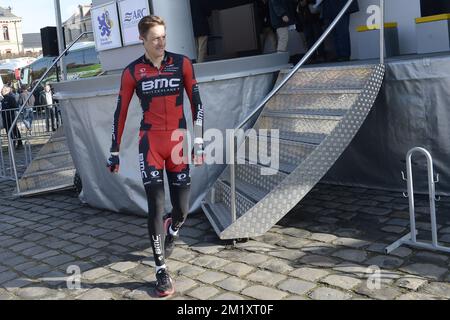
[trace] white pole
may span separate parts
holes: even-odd
[[[54,0],[55,12],[56,23],[58,42],[59,50],[59,54],[60,54],[64,51],[65,47],[63,33],[62,22],[61,15],[60,0]],[[62,57],[60,61],[60,69],[62,73],[62,78],[63,80],[67,80],[67,75],[66,68],[64,64],[64,57]]]

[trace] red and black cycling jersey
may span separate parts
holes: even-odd
[[[119,151],[130,102],[135,91],[139,99],[143,113],[140,129],[142,131],[170,131],[178,129],[187,129],[186,119],[183,111],[184,89],[187,92],[191,105],[193,119],[195,127],[203,128],[203,109],[192,64],[188,57],[166,51],[165,55],[160,68],[155,67],[145,55],[136,60],[126,67],[122,74],[120,91],[117,104],[117,108],[114,115],[111,152]]]

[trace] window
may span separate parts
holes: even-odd
[[[8,26],[3,26],[3,39],[9,41],[9,39],[10,41],[9,34]]]

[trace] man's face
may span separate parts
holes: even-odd
[[[155,58],[160,58],[164,56],[166,45],[166,31],[164,26],[158,25],[149,29],[145,38],[140,35],[140,40],[143,40],[145,49],[150,57]]]
[[[50,92],[50,88],[51,89],[49,85],[46,85],[45,87],[45,91],[48,92]]]

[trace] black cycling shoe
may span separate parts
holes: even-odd
[[[157,278],[155,290],[158,297],[166,297],[171,295],[175,293],[175,288],[174,290],[173,282],[166,269],[160,269],[156,274],[156,280]]]
[[[175,245],[175,241],[177,240],[178,236],[175,236],[170,233],[169,229],[171,225],[172,221],[172,220],[169,216],[164,222],[164,227],[166,231],[165,241],[164,244],[164,254],[165,258],[168,258],[172,253],[174,249]]]

